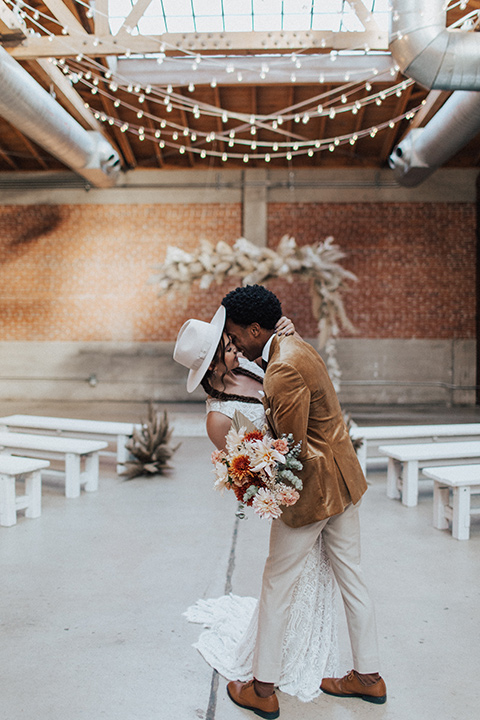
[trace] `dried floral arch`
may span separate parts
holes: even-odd
[[[206,240],[202,240],[195,252],[189,253],[177,247],[168,247],[165,262],[156,268],[157,273],[152,278],[152,282],[158,284],[160,296],[175,290],[190,294],[194,282],[198,281],[200,289],[207,290],[213,283],[221,284],[230,277],[239,278],[243,285],[265,284],[274,279],[284,279],[291,283],[297,278],[310,284],[313,313],[318,326],[318,347],[325,350],[327,366],[332,380],[338,391],[341,373],[336,356],[336,338],[341,327],[353,333],[354,329],[346,314],[342,294],[348,287],[349,282],[357,280],[356,276],[339,263],[346,256],[330,237],[311,245],[298,246],[294,238],[285,235],[275,250],[255,245],[244,238],[238,238],[232,247],[222,240],[214,246]]]

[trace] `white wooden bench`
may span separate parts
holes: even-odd
[[[41,515],[41,471],[50,465],[49,461],[29,458],[0,455],[0,526],[11,526],[17,523],[17,510],[25,510],[26,518],[35,518]],[[23,480],[25,488],[24,495],[16,495],[16,480]]]
[[[476,438],[480,440],[480,423],[454,424],[407,425],[377,426],[356,426],[351,429],[350,433],[353,438],[359,438],[363,439],[362,445],[356,453],[365,475],[367,468],[367,460],[381,457],[378,451],[380,446],[387,443],[404,444],[409,444],[417,442],[459,441],[472,439]]]
[[[455,464],[463,464],[474,458],[480,460],[480,441],[472,441],[470,442],[454,442],[380,446],[379,452],[388,457],[387,484],[387,496],[391,498],[401,497],[403,504],[410,507],[418,504],[418,489],[419,467]]]
[[[0,452],[9,455],[28,455],[36,458],[59,459],[65,462],[65,495],[69,498],[79,497],[80,491],[80,485],[84,483],[86,491],[96,491],[98,487],[99,465],[99,451],[107,447],[108,443],[104,441],[86,440],[37,435],[24,433],[0,432]],[[84,461],[84,471],[81,473],[81,461]]]
[[[480,464],[471,465],[429,467],[423,469],[423,474],[434,480],[434,497],[433,524],[435,528],[442,529],[448,528],[450,522],[452,526],[452,536],[459,540],[468,540],[470,535],[470,521],[471,515],[480,515],[480,508],[471,508],[471,495],[480,495]],[[450,490],[452,490],[452,502],[450,498]]]
[[[121,472],[128,457],[128,451],[125,446],[127,440],[132,434],[135,427],[139,427],[134,424],[108,421],[101,421],[17,414],[0,418],[0,431],[10,429],[23,431],[28,430],[33,431],[37,430],[46,433],[50,432],[67,437],[84,437],[88,439],[97,439],[109,441],[116,438],[116,452],[117,472]]]

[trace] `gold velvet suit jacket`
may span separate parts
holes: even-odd
[[[269,360],[264,380],[264,404],[268,423],[277,438],[284,434],[293,433],[295,442],[302,441],[300,459],[304,468],[299,474],[304,484],[297,504],[283,509],[281,518],[289,527],[300,527],[326,518],[341,513],[350,502],[357,503],[367,488],[366,481],[348,433],[338,399],[324,363],[318,353],[306,342],[293,336],[275,336],[271,344]]]

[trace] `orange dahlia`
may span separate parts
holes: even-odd
[[[231,462],[229,469],[229,474],[232,476],[233,482],[237,485],[243,486],[252,477],[250,461],[247,455],[237,455]]]
[[[246,434],[244,438],[244,442],[246,441],[257,440],[261,440],[263,439],[263,435],[259,430],[255,430]]]

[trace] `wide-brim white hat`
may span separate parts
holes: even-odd
[[[190,370],[187,380],[187,392],[193,392],[199,384],[213,359],[224,330],[226,311],[222,304],[216,312],[210,323],[194,319],[187,320],[179,331],[173,355],[174,360],[186,367]]]

